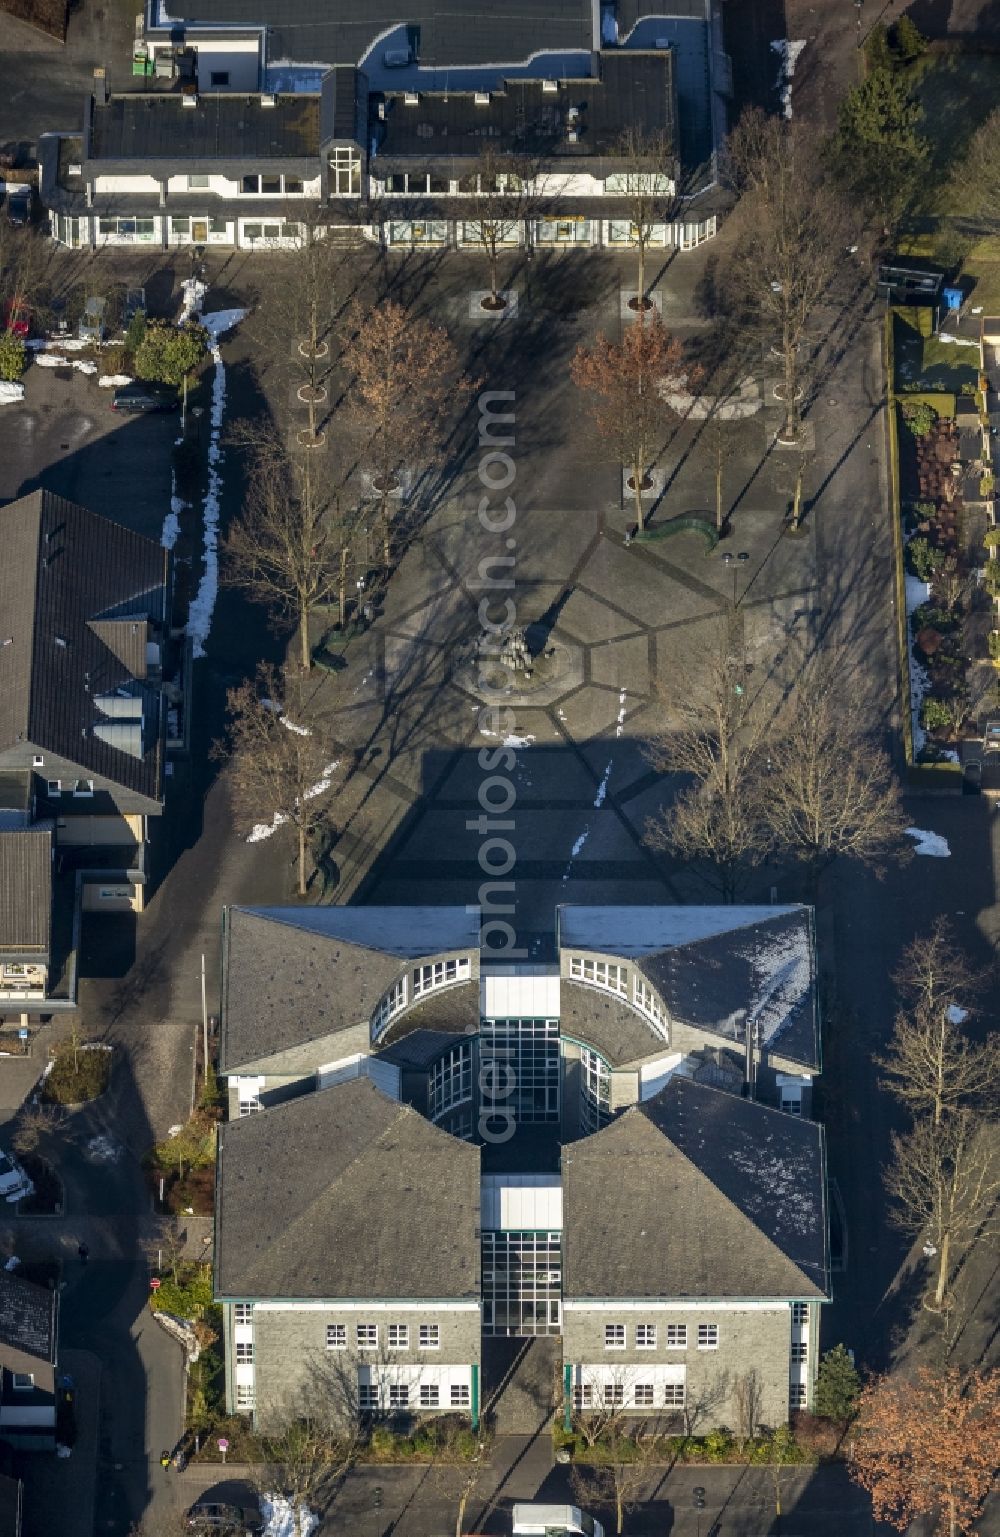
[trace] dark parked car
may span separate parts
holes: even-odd
[[[31,211],[31,199],[32,195],[30,186],[16,185],[8,187],[8,217],[13,224],[24,225],[29,222]]]
[[[145,290],[141,287],[127,289],[124,307],[123,316],[124,326],[127,328],[132,319],[140,312],[145,314],[146,308]]]
[[[259,1510],[253,1507],[213,1501],[204,1497],[191,1507],[187,1515],[187,1524],[190,1529],[207,1537],[244,1537],[248,1534],[259,1534],[263,1529],[263,1522]]]
[[[176,390],[168,386],[150,383],[134,382],[115,390],[111,404],[112,409],[123,414],[135,414],[176,410],[180,404]]]

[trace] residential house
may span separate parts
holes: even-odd
[[[55,1447],[57,1407],[58,1291],[34,1283],[5,1269],[0,1269],[0,1440],[25,1449],[51,1450]]]
[[[354,1247],[354,1187],[374,1190],[383,1161],[386,1193],[395,1189],[399,1147],[427,1135],[426,1160],[448,1201],[448,1152],[467,1144],[478,1159],[480,1273],[476,1321],[484,1349],[476,1402],[493,1395],[492,1343],[528,1338],[560,1356],[567,1414],[606,1390],[634,1412],[685,1413],[703,1427],[731,1422],[735,1373],[752,1373],[771,1424],[811,1402],[818,1359],[819,1307],[829,1294],[824,1138],[811,1116],[811,1082],[820,1065],[812,911],[801,907],[558,908],[552,961],[499,966],[480,950],[478,913],[462,908],[228,909],[224,929],[220,1069],[228,1084],[230,1123],[223,1132],[217,1212],[216,1290],[226,1306],[230,1409],[269,1414],[290,1383],[298,1393],[307,1367],[292,1332],[261,1354],[255,1329],[307,1301],[349,1346],[347,1302],[372,1326],[382,1305],[396,1313],[384,1392],[371,1396],[362,1362],[339,1356],[339,1373],[368,1409],[401,1409],[405,1395],[387,1396],[392,1374],[411,1365],[413,1307],[471,1301],[429,1282],[420,1249],[394,1239],[402,1218],[388,1195],[365,1195],[370,1229],[358,1244],[375,1266],[370,1282],[341,1253]],[[451,1243],[422,1190],[402,1180],[434,1243]],[[449,1408],[448,1399],[421,1401],[416,1377],[406,1411]],[[453,1366],[480,1364],[464,1333]],[[358,1149],[350,1181],[336,1171]],[[310,1233],[302,1274],[297,1234]],[[391,1343],[384,1333],[364,1335],[380,1351]],[[301,1350],[318,1348],[312,1321]],[[257,1266],[252,1228],[268,1258]],[[312,1167],[325,1195],[313,1200]]]
[[[53,823],[47,822],[17,827],[0,825],[0,1022],[10,1016],[20,1018],[26,1006],[44,1000],[48,991],[51,954]]]
[[[167,696],[163,686],[165,650],[169,642],[171,580],[170,554],[152,541],[106,518],[42,490],[0,508],[0,532],[6,556],[0,569],[0,605],[3,633],[0,648],[0,774],[20,777],[29,788],[36,819],[54,824],[57,861],[106,868],[108,875],[88,881],[83,906],[97,910],[141,909],[150,821],[163,810]]]

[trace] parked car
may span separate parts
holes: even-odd
[[[187,1526],[195,1532],[204,1533],[206,1537],[243,1537],[247,1534],[257,1534],[263,1530],[263,1522],[259,1509],[249,1506],[244,1506],[201,1498],[187,1512]]]
[[[126,329],[137,313],[146,313],[146,299],[144,287],[136,287],[127,290],[123,311],[123,324]]]
[[[29,221],[31,213],[32,197],[32,190],[30,186],[24,185],[8,186],[7,211],[10,222],[16,225],[26,225]]]
[[[92,296],[87,299],[78,326],[78,336],[83,340],[99,344],[105,339],[105,325],[104,318],[108,300],[102,296]]]
[[[512,1531],[515,1537],[604,1537],[604,1529],[601,1523],[575,1506],[533,1503],[518,1503],[513,1506],[512,1519]]]
[[[29,335],[31,326],[31,313],[30,306],[22,299],[12,299],[5,302],[3,310],[4,330],[25,340]]]
[[[6,1201],[13,1203],[32,1194],[34,1190],[32,1181],[12,1156],[0,1150],[0,1194]]]
[[[963,794],[981,794],[982,788],[983,769],[982,760],[972,759],[965,762],[963,773]]]
[[[178,410],[179,400],[176,390],[169,386],[152,383],[134,382],[115,390],[111,403],[111,409],[123,414],[138,414]]]

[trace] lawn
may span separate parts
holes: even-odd
[[[926,327],[910,318],[918,315],[930,317],[930,310],[923,312],[896,310],[894,344],[896,387],[901,393],[920,392],[942,392],[958,396],[964,383],[975,385],[978,374],[978,349],[941,340],[939,336],[921,334]]]
[[[976,213],[950,182],[949,171],[961,158],[972,135],[1000,101],[1000,55],[964,53],[935,54],[920,61],[913,68],[919,79],[915,93],[925,112],[919,129],[930,142],[931,150],[927,189],[928,203],[924,212],[953,217],[970,216]]]

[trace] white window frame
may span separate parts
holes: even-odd
[[[440,1325],[435,1323],[420,1323],[418,1337],[418,1347],[423,1350],[440,1350]]]
[[[435,1061],[431,1066],[428,1078],[428,1116],[434,1123],[459,1105],[471,1101],[473,1094],[472,1067],[472,1044],[470,1038],[464,1038]]]
[[[807,1407],[808,1399],[808,1392],[806,1383],[791,1382],[789,1386],[789,1405],[791,1410],[802,1410]]]
[[[688,1343],[688,1327],[686,1323],[669,1323],[665,1325],[666,1333],[665,1345],[667,1350],[686,1350]]]
[[[641,1323],[636,1325],[636,1335],[635,1344],[637,1350],[655,1350],[657,1346],[657,1325],[653,1323]]]
[[[361,1412],[377,1412],[380,1406],[379,1382],[358,1383],[358,1407]]]
[[[211,179],[208,174],[200,173],[188,174],[186,179],[188,191],[206,191],[211,189]]]
[[[600,960],[589,957],[572,956],[570,960],[570,974],[573,979],[622,997],[628,998],[628,967],[604,960]]]
[[[627,1347],[627,1326],[623,1323],[606,1323],[604,1327],[604,1350],[620,1350],[624,1351]]]
[[[409,1324],[398,1323],[390,1323],[387,1327],[387,1338],[388,1348],[392,1350],[409,1350]]]
[[[34,1375],[30,1373],[12,1372],[12,1386],[15,1391],[20,1392],[28,1392],[33,1391],[35,1386]]]
[[[593,1383],[589,1381],[573,1385],[573,1408],[577,1412],[592,1408],[594,1400]]]
[[[239,1410],[253,1410],[255,1406],[255,1384],[251,1382],[235,1382],[235,1407]]]
[[[410,1386],[408,1382],[389,1382],[388,1387],[388,1404],[390,1409],[405,1409],[409,1408]]]
[[[234,1304],[234,1324],[238,1326],[252,1325],[253,1320],[253,1303],[241,1302]]]
[[[455,1408],[471,1408],[471,1390],[468,1383],[451,1383],[450,1388],[450,1407]]]
[[[425,964],[412,969],[412,995],[414,999],[425,994],[469,979],[471,975],[471,966],[469,957],[461,957]]]
[[[664,1009],[654,990],[636,971],[633,975],[633,1003],[636,1009],[666,1037],[668,1026],[668,1020]]]
[[[663,1399],[665,1408],[683,1408],[686,1401],[686,1381],[663,1384]]]
[[[347,1346],[347,1323],[335,1322],[326,1324],[326,1350],[345,1350]]]
[[[408,1004],[408,976],[404,975],[383,995],[375,1009],[371,1019],[370,1034],[373,1041],[378,1040],[388,1027],[392,1019]]]
[[[715,1323],[699,1323],[697,1327],[697,1349],[702,1350],[718,1350],[720,1341],[720,1326]]]
[[[359,1322],[356,1326],[356,1342],[358,1350],[374,1350],[378,1348],[378,1337],[379,1327],[377,1323],[369,1322]]]
[[[633,1384],[632,1394],[633,1404],[635,1408],[653,1408],[655,1404],[655,1387],[653,1383],[640,1382]],[[640,1393],[643,1398],[640,1400]]]
[[[242,1365],[252,1365],[254,1361],[254,1348],[253,1341],[237,1340],[234,1346],[234,1358],[236,1363]]]
[[[421,1382],[419,1386],[419,1408],[424,1409],[436,1409],[441,1407],[440,1400],[440,1385],[436,1382]]]
[[[793,1341],[790,1346],[790,1360],[792,1364],[803,1364],[807,1362],[808,1358],[808,1342],[799,1340],[801,1341]]]

